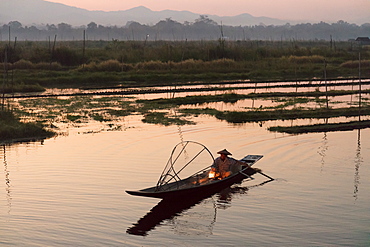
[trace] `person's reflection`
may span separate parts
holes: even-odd
[[[216,195],[217,199],[217,206],[223,208],[227,208],[231,202],[232,198],[231,187],[230,187],[223,190],[219,193]]]
[[[223,190],[217,194],[216,195],[217,200],[216,201],[217,208],[222,209],[226,209],[230,207],[231,207],[231,202],[234,194],[246,194],[249,189],[247,188],[249,187],[242,187],[236,186],[234,187],[229,187]]]

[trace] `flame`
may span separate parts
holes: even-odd
[[[210,179],[215,178],[216,173],[214,171],[210,171],[209,173],[209,177]]]

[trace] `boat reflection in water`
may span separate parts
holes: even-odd
[[[216,221],[216,212],[217,208],[225,208],[230,206],[230,202],[234,194],[246,194],[249,189],[263,185],[274,180],[268,180],[254,186],[243,187],[235,185],[227,188],[218,193],[208,194],[201,194],[185,197],[181,197],[167,198],[162,200],[155,206],[144,216],[136,223],[126,231],[128,234],[145,236],[156,227],[163,224],[164,221],[176,221],[177,233],[190,235],[191,231],[195,231],[197,235],[211,235],[213,226]],[[188,213],[190,209],[194,209],[196,212],[192,213]],[[197,216],[189,220],[193,214]],[[181,220],[182,218],[186,218],[186,220]]]

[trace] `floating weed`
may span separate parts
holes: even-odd
[[[215,109],[210,108],[198,109],[194,109],[186,108],[184,109],[179,109],[179,112],[188,115],[192,115],[196,116],[201,115],[208,115],[215,116],[221,111],[219,111]]]
[[[296,106],[299,104],[306,104],[310,102],[315,102],[315,99],[309,98],[304,98],[298,97],[300,98],[296,98],[280,99],[274,101],[281,102],[285,102],[282,104],[280,104],[276,106],[272,107],[266,107],[266,109],[284,109],[289,107],[292,106],[295,108],[301,108],[301,106]]]
[[[122,125],[108,124],[109,129],[108,127],[107,131],[118,131],[122,130]]]
[[[168,126],[174,124],[179,125],[194,124],[194,122],[182,119],[179,117],[169,117],[166,113],[160,112],[151,112],[146,114],[145,113],[143,120],[141,120],[145,123],[159,124],[161,125]]]
[[[182,97],[172,98],[166,99],[162,98],[150,100],[138,100],[135,102],[139,103],[143,103],[147,105],[151,105],[157,107],[161,105],[174,106],[182,105],[195,104],[201,104],[213,102],[217,102],[234,103],[241,99],[245,99],[247,95],[232,93],[228,93],[230,94],[207,95],[198,95]]]
[[[109,119],[105,117],[101,114],[93,114],[92,117],[95,121],[104,122],[110,121],[113,119]]]
[[[273,127],[269,127],[268,130],[276,132],[282,132],[291,134],[295,134],[310,133],[318,132],[339,131],[345,131],[357,129],[369,128],[370,126],[370,121],[368,120],[365,120],[361,121],[354,121],[342,123],[319,124],[309,125],[290,126],[286,127],[278,126]]]
[[[182,109],[179,111],[183,112],[197,114],[208,114],[216,117],[221,120],[225,120],[231,123],[240,123],[253,122],[275,120],[280,120],[312,118],[328,118],[344,116],[346,117],[357,116],[360,110],[356,107],[352,107],[350,108],[344,108],[328,109],[324,108],[312,109],[295,108],[290,110],[278,109],[266,111],[249,111],[245,112],[231,111],[220,111],[213,109]],[[361,108],[361,115],[370,115],[370,108]]]
[[[326,109],[326,101],[322,92],[316,91],[317,92],[269,93],[263,93],[241,94],[231,93],[212,95],[197,95],[167,99],[163,98],[151,100],[130,100],[126,97],[114,96],[100,97],[102,96],[79,96],[60,98],[41,98],[35,99],[19,100],[19,104],[22,105],[23,116],[27,116],[37,119],[48,119],[50,122],[57,123],[57,121],[75,124],[83,122],[87,122],[92,119],[101,122],[111,122],[116,120],[120,117],[136,114],[142,114],[144,123],[160,124],[165,126],[172,125],[179,125],[196,124],[184,118],[189,116],[192,117],[205,114],[233,123],[239,123],[265,121],[280,119],[315,118],[327,118],[341,116],[353,116],[359,113],[358,108],[352,108]],[[177,109],[182,105],[200,105],[204,103],[215,102],[222,102],[233,103],[246,98],[272,100],[278,104],[272,107],[254,108],[246,112],[230,111],[220,111],[211,108],[199,109]],[[361,113],[365,115],[369,115],[370,111],[367,107],[369,101],[369,97],[362,97],[362,108]],[[348,95],[353,94],[353,91],[331,91],[329,96],[340,95]],[[179,115],[170,115],[173,109],[178,111]],[[123,128],[109,127],[109,130],[118,130]],[[341,102],[336,102],[330,101],[331,105],[337,105]],[[358,101],[351,105],[358,106]]]
[[[81,119],[82,117],[83,116],[75,115],[67,115],[66,118],[70,121],[75,122],[77,120]]]
[[[82,121],[86,122],[90,118],[101,122],[112,121],[112,116],[126,116],[137,110],[136,107],[131,106],[132,102],[128,101],[123,97],[105,97],[83,96],[76,96],[65,99],[33,99],[23,100],[19,102],[22,107],[23,116],[33,116],[39,119],[43,119],[48,118],[53,119],[56,121],[80,123]],[[55,119],[59,116],[63,116],[59,120]]]
[[[21,122],[19,118],[14,115],[13,112],[5,111],[0,111],[0,140],[2,141],[19,139],[38,138],[43,139],[55,135],[55,133],[51,131],[46,130],[41,122],[37,123],[38,122],[32,123],[27,123]]]
[[[131,114],[133,112],[128,109],[120,110],[108,109],[107,112],[108,114],[119,117],[120,116],[127,116]]]

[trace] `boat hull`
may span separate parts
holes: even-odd
[[[190,196],[202,196],[211,195],[216,193],[236,183],[240,182],[246,178],[255,174],[257,171],[252,168],[248,167],[243,169],[239,172],[229,176],[221,180],[215,180],[209,183],[203,184],[196,186],[187,188],[162,191],[156,191],[156,187],[151,187],[146,189],[135,191],[126,191],[128,194],[138,196],[151,197],[165,199],[176,198]]]

